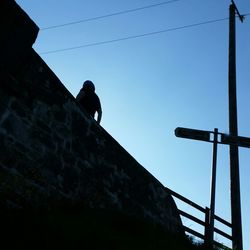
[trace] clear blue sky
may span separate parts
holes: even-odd
[[[17,0],[18,4],[25,10],[41,29],[34,47],[71,93],[76,96],[84,80],[90,79],[94,82],[103,107],[103,117],[101,125],[140,163],[164,185],[205,207],[210,205],[210,178],[212,154],[212,144],[174,137],[174,129],[179,126],[206,130],[218,128],[220,132],[227,133],[228,129],[228,20],[174,30],[166,30],[219,19],[228,18],[230,0],[181,0],[135,11],[52,29],[42,29],[51,26],[102,16],[165,2],[156,0],[73,0],[45,0],[41,1]],[[237,83],[239,135],[250,137],[250,72],[249,68],[250,48],[250,14],[242,25],[237,19]],[[216,202],[216,214],[230,221],[230,199],[229,154],[227,146],[219,145]],[[250,221],[249,217],[250,209],[249,183],[250,171],[250,149],[242,148],[240,152],[240,167],[242,218],[244,249],[250,250]],[[238,8],[242,14],[250,13],[250,2],[245,0],[235,0]],[[159,31],[166,31],[152,35],[95,45],[94,44],[146,34]],[[43,53],[78,46],[86,46],[78,49],[47,54]],[[183,219],[187,226],[197,229],[195,223]],[[192,212],[189,207],[178,203],[181,209]],[[227,243],[225,239],[215,235],[216,240]]]

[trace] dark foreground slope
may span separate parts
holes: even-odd
[[[112,211],[81,208],[70,209],[46,211],[21,211],[9,214],[7,213],[8,223],[1,224],[5,231],[2,235],[2,243],[8,247],[5,249],[46,250],[58,250],[71,249],[75,250],[82,249],[121,250],[199,250],[204,248],[196,246],[182,236],[170,232],[161,226],[139,218],[129,216],[126,214]]]

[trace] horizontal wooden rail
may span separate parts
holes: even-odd
[[[216,220],[229,227],[232,228],[232,224],[223,219],[216,215],[215,215],[214,219],[215,217]]]
[[[197,223],[203,226],[205,226],[205,222],[187,213],[181,210],[178,210],[179,214],[191,220],[192,220]]]
[[[214,228],[214,232],[215,232],[221,235],[230,240],[232,240],[232,236],[231,236],[228,234],[216,228]]]
[[[195,231],[185,226],[183,226],[185,231],[188,232],[197,237],[204,240],[205,236],[204,238],[204,234],[203,236],[202,234]]]
[[[194,207],[204,213],[205,213],[206,210],[202,207],[188,199],[181,195],[175,192],[170,189],[165,187],[168,192],[172,195],[186,203]]]
[[[232,250],[232,249],[216,241],[214,241],[214,245],[215,245],[221,249],[226,250]]]

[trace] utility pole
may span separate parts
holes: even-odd
[[[242,23],[243,21],[243,16],[240,15],[238,10],[233,0],[230,6],[229,15],[230,13],[229,26],[229,62],[228,83],[229,105],[229,132],[230,136],[238,137],[237,112],[237,106],[236,83],[236,54],[235,21],[235,12],[239,17]],[[233,243],[232,250],[243,250],[242,237],[241,211],[240,190],[239,162],[238,145],[230,145],[230,173],[231,207],[232,235]]]

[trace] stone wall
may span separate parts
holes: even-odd
[[[173,233],[183,233],[181,221],[174,201],[161,183],[146,170],[130,155],[99,125],[80,108],[75,99],[46,64],[31,47],[38,31],[37,27],[21,10],[14,1],[7,1],[13,4],[12,8],[0,6],[1,12],[11,9],[15,9],[15,13],[20,18],[19,22],[24,24],[25,33],[7,38],[13,45],[13,38],[18,46],[15,50],[19,51],[19,41],[26,48],[10,60],[6,60],[6,54],[9,50],[9,45],[6,45],[6,51],[1,46],[1,54],[4,50],[5,56],[0,57],[0,178],[0,208],[9,210],[18,209],[55,209],[66,206],[82,206],[90,208],[113,211],[120,211],[126,215],[147,220],[160,225]],[[11,24],[0,39],[2,44],[8,33],[16,34],[13,29],[19,28]],[[9,19],[7,23],[12,23]]]

